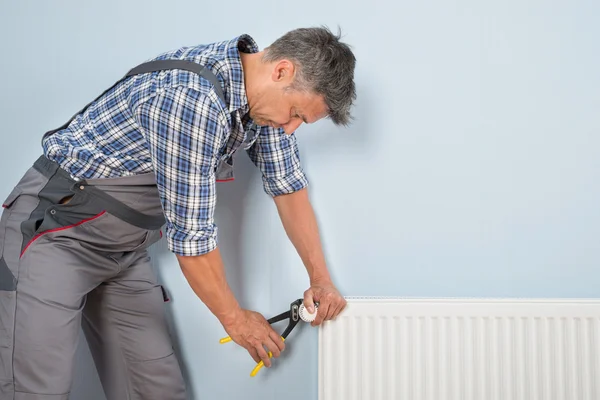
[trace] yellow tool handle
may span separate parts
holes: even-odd
[[[261,360],[255,367],[252,371],[250,375],[252,377],[256,376],[256,375],[259,371],[264,365],[264,362]],[[271,358],[272,358],[272,352],[269,351],[268,353],[268,357]],[[285,338],[281,337],[282,341],[285,341]]]
[[[256,375],[263,366],[264,368],[264,362],[261,360],[255,367],[252,371],[250,375],[252,377],[256,376]],[[232,341],[231,337],[227,335],[227,337],[220,339],[220,344],[228,343],[228,342]],[[268,351],[268,357],[272,359],[272,352]],[[285,338],[281,337],[282,341],[285,341]]]

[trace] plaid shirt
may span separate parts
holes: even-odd
[[[171,70],[142,74],[123,80],[74,119],[67,128],[57,132],[45,139],[43,145],[45,155],[56,162],[76,179],[120,177],[150,172],[155,173],[166,221],[165,231],[170,251],[185,256],[201,255],[214,250],[217,245],[217,229],[214,219],[214,211],[216,204],[216,173],[220,164],[227,161],[232,162],[235,151],[243,147],[252,161],[262,172],[264,191],[273,197],[303,189],[308,183],[301,167],[295,135],[286,135],[283,129],[257,126],[246,115],[249,109],[245,90],[241,60],[238,51],[257,52],[258,48],[251,36],[243,35],[233,40],[179,49],[160,55],[154,59],[183,59],[200,63],[214,72],[222,84],[226,102],[221,101],[210,83],[196,74],[181,70]]]

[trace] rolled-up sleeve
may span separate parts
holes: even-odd
[[[215,171],[226,124],[226,120],[218,105],[205,95],[193,89],[187,88],[169,88],[163,90],[136,108],[135,115],[148,144],[156,176],[156,180],[166,220],[165,234],[170,251],[183,256],[193,256],[207,253],[217,248],[217,228],[214,221],[214,212],[216,204]]]
[[[280,195],[293,193],[308,186],[308,180],[305,173],[302,168],[295,134],[288,135],[281,129],[266,127],[261,127],[261,131],[253,145],[246,151],[253,163],[260,169],[262,175],[264,191],[269,195],[274,197]]]

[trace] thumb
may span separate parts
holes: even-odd
[[[312,314],[314,313],[314,302],[313,298],[314,294],[311,288],[304,293],[304,298],[303,303],[309,313]]]

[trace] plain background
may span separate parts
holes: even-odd
[[[298,137],[331,272],[342,293],[347,296],[490,297],[597,297],[600,293],[600,48],[600,4],[596,1],[362,1],[324,1],[280,2],[264,0],[219,2],[138,0],[101,2],[0,0],[0,122],[0,195],[4,197],[39,154],[42,133],[58,126],[137,63],[164,51],[186,45],[229,39],[249,32],[263,48],[289,29],[326,24],[334,30],[339,26],[358,57],[356,80],[359,95],[352,127],[337,128],[328,120],[299,128]],[[156,270],[174,300],[166,306],[193,399],[311,399],[317,394],[317,329],[304,325],[291,334],[285,356],[251,380],[249,373],[254,363],[244,350],[233,344],[218,345],[224,330],[192,292],[163,241],[154,248]],[[237,160],[236,182],[219,185],[217,219],[228,278],[242,305],[270,316],[287,309],[290,302],[301,296],[309,284],[302,263],[286,238],[272,201],[263,193],[259,175],[243,152]],[[104,398],[85,343],[81,342],[72,399],[100,400]]]

